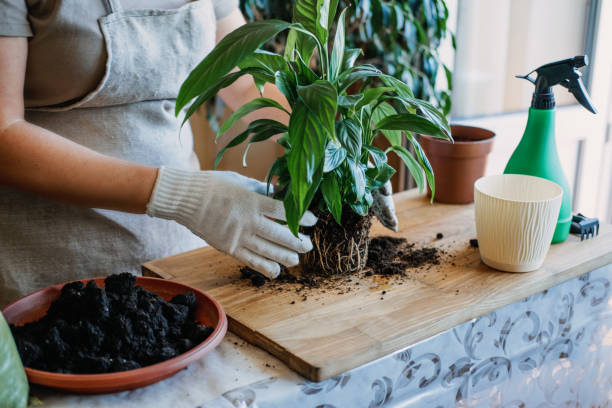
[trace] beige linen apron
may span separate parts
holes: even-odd
[[[174,115],[174,102],[181,82],[189,72],[213,47],[215,42],[215,16],[211,0],[192,2],[178,9],[164,10],[121,10],[118,0],[104,0],[108,15],[99,19],[107,53],[106,72],[96,89],[77,102],[67,106],[57,106],[26,110],[26,120],[103,154],[153,166],[165,166],[195,170],[198,166],[192,147],[192,134],[185,127],[179,139],[179,121]],[[1,187],[0,195],[0,307],[22,295],[39,288],[64,281],[127,271],[138,274],[141,262],[203,246],[204,242],[175,222],[108,210],[88,209],[60,204],[9,188]],[[61,13],[82,0],[62,1],[58,18],[61,25]]]

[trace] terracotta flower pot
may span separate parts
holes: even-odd
[[[484,176],[488,155],[491,151],[495,135],[492,131],[477,127],[458,125],[451,125],[451,130],[455,143],[427,136],[421,135],[420,142],[434,170],[436,190],[434,200],[441,203],[458,204],[466,204],[474,201],[474,182],[479,178]]]

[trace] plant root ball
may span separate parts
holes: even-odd
[[[313,245],[313,250],[300,256],[300,260],[304,273],[323,276],[344,275],[359,272],[366,267],[368,254],[369,232],[371,225],[371,215],[363,216],[355,213],[350,207],[344,207],[342,214],[342,225],[338,224],[329,212],[314,211],[319,219],[315,227],[304,228],[304,232],[310,235]]]

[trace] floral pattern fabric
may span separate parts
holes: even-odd
[[[326,408],[452,407],[463,408],[472,407],[535,408],[606,406],[612,399],[612,299],[610,291],[612,264],[604,267],[465,323],[406,349],[321,382],[310,382],[294,373],[257,382],[225,393],[220,397],[201,406],[201,408],[280,408],[293,407]]]

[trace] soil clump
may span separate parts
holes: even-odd
[[[26,367],[61,373],[104,373],[136,369],[170,359],[194,347],[210,336],[215,329],[198,324],[194,319],[197,302],[193,291],[177,295],[168,302],[153,293],[135,285],[136,277],[128,273],[107,276],[105,280],[105,289],[99,288],[93,280],[86,284],[75,282],[64,285],[59,298],[52,303],[46,314],[40,320],[20,326],[10,325],[22,360]]]
[[[436,265],[440,264],[439,250],[434,247],[415,248],[415,244],[408,243],[406,239],[386,236],[372,238],[370,241],[367,266],[376,274],[383,275],[403,275],[408,268],[418,268],[427,264]]]

